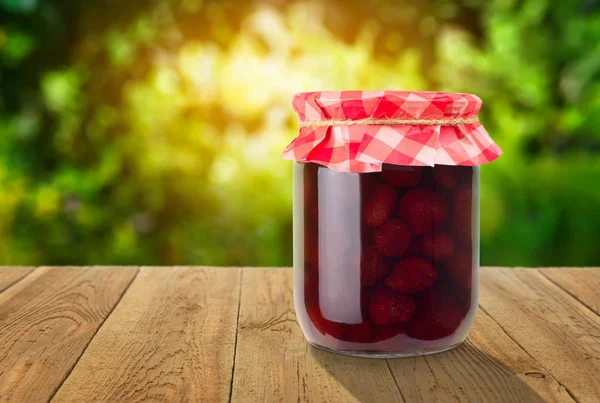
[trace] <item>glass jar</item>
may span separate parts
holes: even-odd
[[[317,347],[344,354],[373,357],[413,356],[439,352],[455,347],[464,341],[474,321],[478,298],[479,245],[479,166],[495,160],[503,153],[477,119],[482,103],[478,96],[461,93],[398,91],[326,91],[301,93],[294,96],[292,104],[299,117],[300,133],[284,150],[282,157],[294,161],[294,289],[297,318],[308,342]]]
[[[433,167],[415,167],[384,164],[381,172],[363,173],[337,172],[318,164],[295,162],[294,167],[294,282],[295,307],[299,323],[309,343],[320,348],[350,355],[381,357],[422,355],[451,349],[464,341],[474,321],[478,298],[479,242],[479,167],[437,165]]]

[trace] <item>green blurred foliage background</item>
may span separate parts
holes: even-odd
[[[600,257],[600,0],[408,0],[246,1],[172,0],[84,1],[0,0],[0,264],[130,264],[291,265],[291,163],[278,158],[283,148],[298,132],[289,101],[294,92],[323,89],[409,89],[475,92],[485,101],[481,120],[506,153],[500,160],[482,168],[481,229],[483,265],[599,265]]]

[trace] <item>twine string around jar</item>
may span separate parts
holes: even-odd
[[[454,126],[479,123],[478,116],[472,116],[474,117],[449,119],[374,119],[368,118],[357,120],[332,120],[310,121],[299,122],[300,127],[321,127],[340,126],[363,125],[402,125],[425,126],[433,125]]]

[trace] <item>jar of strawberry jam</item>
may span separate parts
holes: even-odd
[[[339,353],[372,357],[413,356],[438,352],[455,347],[464,341],[474,320],[478,297],[479,235],[479,165],[492,161],[502,153],[476,119],[482,101],[474,95],[449,93],[392,91],[305,92],[294,97],[293,104],[300,118],[300,134],[284,151],[283,157],[294,160],[294,287],[296,315],[308,342],[317,347]]]

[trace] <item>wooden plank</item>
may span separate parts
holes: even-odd
[[[237,316],[239,304],[240,269],[228,268],[216,268],[151,267],[143,268],[122,300],[100,330],[70,375],[57,393],[53,401],[133,401],[150,400],[173,401],[227,401],[230,392]]]
[[[600,318],[543,276],[537,270],[519,269],[489,268],[481,271],[481,291],[480,305],[502,328],[510,338],[520,346],[533,358],[551,373],[553,377],[565,387],[571,396],[580,401],[596,402],[600,400],[600,385],[597,381],[597,377],[600,372]]]
[[[513,341],[504,332],[485,312],[479,310],[474,326],[466,342],[458,348],[444,353],[407,359],[390,360],[390,367],[407,401],[438,402],[461,401],[499,402],[526,402],[549,401],[570,402],[574,401],[564,388],[542,367]]]
[[[30,267],[0,267],[0,293],[23,278],[31,272],[34,269]]]
[[[597,291],[600,290],[600,268],[551,268],[539,270],[541,274],[571,295],[597,314],[600,315],[600,293]]]
[[[233,386],[232,401],[237,402],[277,401],[372,402],[402,401],[402,397],[389,370],[385,360],[369,360],[332,354],[310,347],[304,338],[296,319],[293,303],[292,271],[288,269],[244,269]]]
[[[136,273],[135,268],[38,268],[26,278],[0,294],[0,400],[25,401],[29,402],[46,401],[50,398],[71,370],[98,329],[117,303]]]

